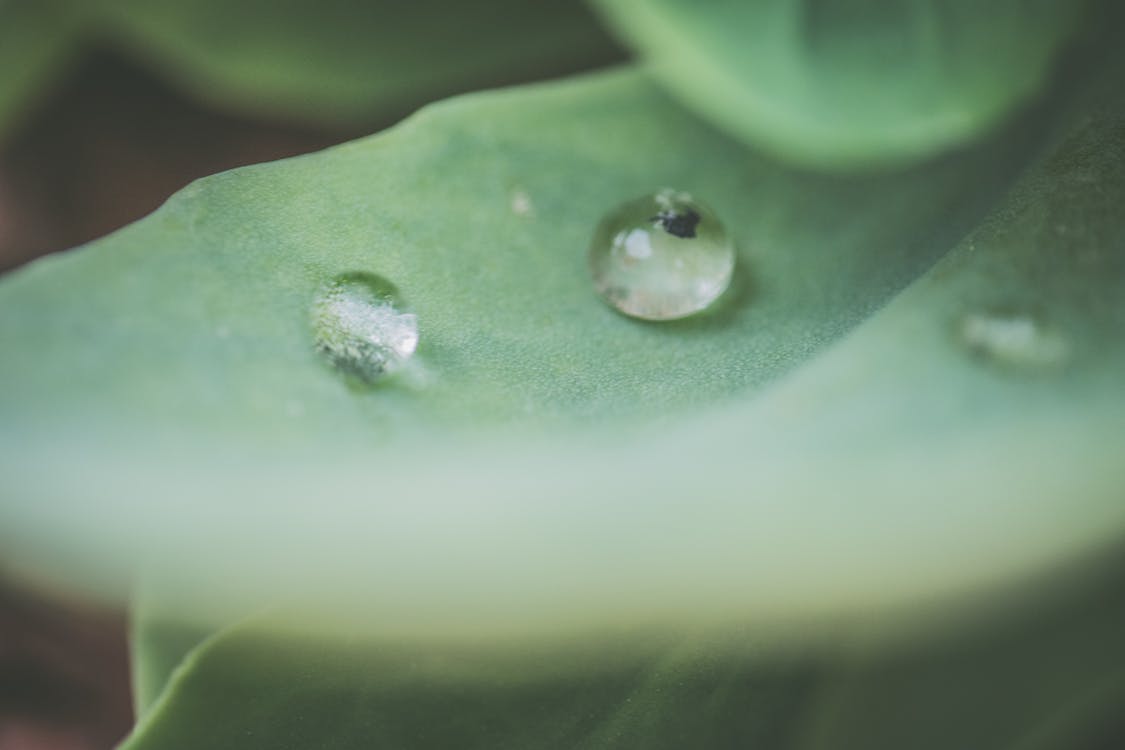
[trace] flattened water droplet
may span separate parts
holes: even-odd
[[[962,342],[974,355],[1000,366],[1019,368],[1051,369],[1063,365],[1070,357],[1070,348],[1065,338],[1045,323],[1040,317],[1029,312],[1009,310],[986,310],[968,313],[959,321],[958,334]]]
[[[589,252],[589,269],[597,292],[614,308],[632,317],[658,321],[679,319],[704,310],[716,301],[730,284],[735,262],[735,251],[731,239],[713,212],[686,193],[666,189],[628,202],[608,214],[597,226]]]
[[[373,274],[358,272],[338,276],[318,295],[311,309],[311,319],[316,347],[332,366],[349,378],[366,385],[371,385],[398,368],[414,354],[418,341],[418,325],[416,315],[406,311],[396,289],[390,282]]]

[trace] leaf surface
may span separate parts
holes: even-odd
[[[1034,128],[1013,131],[971,152],[891,176],[824,177],[780,166],[714,134],[631,71],[560,84],[457,99],[433,108],[388,133],[311,156],[230,172],[196,183],[151,217],[91,246],[11,274],[0,287],[0,381],[0,462],[6,487],[1,530],[6,556],[112,592],[141,565],[190,608],[255,596],[306,604],[322,618],[352,607],[376,613],[379,633],[471,639],[510,633],[559,633],[628,623],[771,622],[880,613],[1019,582],[1083,558],[1121,537],[1122,314],[1121,127],[1115,111],[1097,113],[966,240],[957,239],[985,213],[1037,141]],[[585,246],[601,213],[619,202],[666,184],[693,192],[726,219],[740,249],[743,288],[711,315],[665,327],[627,320],[598,302],[585,275]],[[370,390],[352,388],[314,350],[308,310],[329,279],[355,270],[379,274],[394,282],[418,315],[423,336],[413,371]]]

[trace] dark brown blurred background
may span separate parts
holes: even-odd
[[[118,613],[75,602],[49,601],[0,578],[0,750],[94,750],[113,747],[131,726],[132,716],[124,617]]]

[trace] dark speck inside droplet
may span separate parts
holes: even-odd
[[[662,227],[667,233],[680,238],[696,238],[696,228],[701,219],[700,214],[691,209],[682,210],[666,209],[660,212],[650,220]]]

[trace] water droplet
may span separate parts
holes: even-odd
[[[1065,363],[1070,357],[1070,348],[1065,338],[1049,326],[1039,317],[1028,312],[1009,310],[987,310],[967,314],[960,320],[958,332],[962,341],[974,355],[1000,366],[1045,369],[1057,367]]]
[[[384,279],[373,274],[358,272],[338,276],[319,294],[312,307],[311,317],[316,347],[334,367],[351,379],[370,386],[398,368],[414,354],[418,341],[417,316],[406,311],[395,287]]]
[[[512,212],[517,216],[530,217],[534,215],[534,206],[528,193],[524,189],[517,188],[511,192],[510,207]]]
[[[686,193],[665,189],[653,194],[627,202],[608,214],[597,227],[588,256],[590,272],[597,292],[612,306],[626,315],[647,320],[674,320],[702,311],[715,302],[729,286],[735,262],[734,246],[729,236],[713,212]]]

